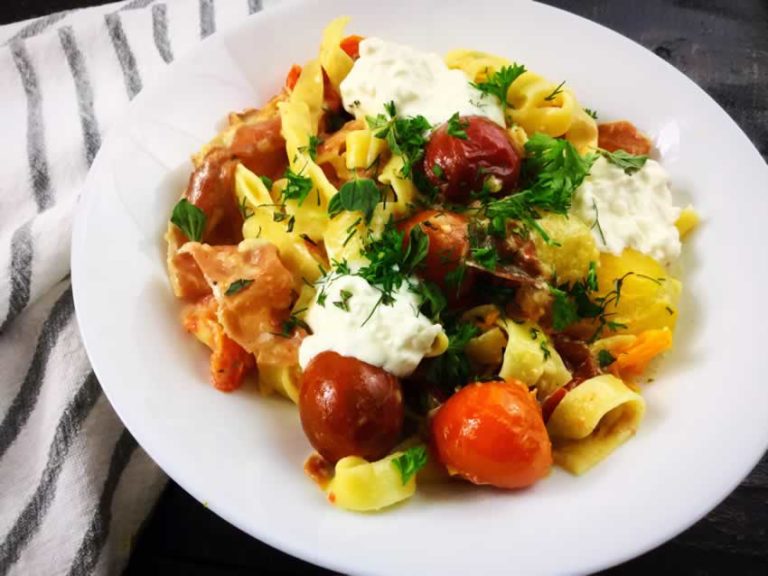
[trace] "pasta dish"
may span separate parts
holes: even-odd
[[[682,284],[670,271],[698,218],[693,208],[675,206],[666,170],[653,158],[652,141],[628,120],[598,122],[598,113],[583,106],[566,82],[553,82],[502,56],[462,49],[440,56],[383,39],[345,34],[348,18],[333,19],[323,33],[317,58],[289,69],[283,89],[262,107],[229,114],[228,126],[195,154],[188,185],[172,212],[166,234],[168,275],[174,295],[183,302],[182,326],[210,350],[210,380],[217,389],[231,392],[250,380],[264,393],[278,393],[298,406],[302,427],[313,449],[304,469],[337,507],[359,511],[379,510],[412,497],[418,483],[460,480],[514,490],[545,480],[554,464],[578,476],[600,463],[636,432],[646,411],[642,391],[655,369],[655,360],[672,347]]]

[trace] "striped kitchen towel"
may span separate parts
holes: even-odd
[[[69,277],[70,241],[73,214],[86,173],[111,125],[132,98],[170,62],[205,37],[278,0],[131,0],[94,8],[58,13],[25,22],[0,27],[0,140],[4,158],[0,164],[0,575],[116,574],[125,566],[134,536],[167,481],[163,473],[136,444],[107,401],[85,355],[75,318]]]

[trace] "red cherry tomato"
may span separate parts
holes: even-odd
[[[408,242],[411,230],[417,225],[426,234],[429,240],[429,251],[418,274],[427,280],[436,283],[449,296],[455,296],[459,287],[446,281],[446,276],[455,271],[469,252],[468,223],[467,219],[462,215],[454,213],[434,210],[428,210],[420,212],[398,225],[405,233],[405,241]],[[470,276],[466,274],[460,289],[463,294],[469,289]]]
[[[440,460],[449,470],[476,484],[489,484],[497,487],[510,489],[526,487],[546,476],[552,464],[551,444],[537,404],[523,384],[515,381],[498,381],[472,384],[460,390],[440,407],[432,422],[434,444]]]
[[[370,460],[382,459],[395,445],[400,437],[404,415],[401,386],[397,378],[384,370],[354,358],[342,356],[334,352],[323,352],[312,359],[304,371],[299,398],[299,407],[302,426],[311,444],[329,462],[334,463],[346,456],[357,456]]]
[[[471,192],[480,192],[486,178],[494,176],[504,190],[509,190],[517,186],[520,172],[521,160],[520,155],[503,128],[487,118],[479,116],[468,116],[459,118],[460,125],[466,133],[466,139],[449,134],[448,123],[441,126],[433,133],[425,149],[424,170],[429,181],[443,193],[449,201],[466,202],[469,198]]]

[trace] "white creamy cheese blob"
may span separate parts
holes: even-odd
[[[390,305],[378,304],[382,293],[362,278],[350,274],[338,277],[333,277],[318,285],[318,295],[325,294],[324,305],[317,303],[317,296],[306,313],[305,320],[314,333],[303,340],[299,350],[299,363],[304,369],[313,357],[324,351],[334,351],[341,355],[353,357],[370,364],[380,367],[398,377],[403,377],[411,374],[428,351],[442,328],[418,312],[420,299],[404,285],[393,294],[395,302]],[[346,303],[339,307],[335,302]]]
[[[591,227],[594,238],[600,251],[619,254],[627,247],[648,255],[663,263],[669,263],[680,255],[681,248],[679,234],[674,224],[682,211],[673,204],[668,175],[658,162],[648,159],[642,169],[628,176],[622,169],[600,156],[594,163],[589,175],[575,192],[571,212]]]
[[[504,127],[504,118],[501,106],[497,99],[483,93],[471,86],[465,74],[459,70],[450,70],[438,54],[422,52],[409,47],[373,37],[364,39],[360,44],[360,56],[347,76],[339,86],[345,110],[360,118],[384,113],[385,103],[394,102],[399,116],[424,116],[434,127],[444,123],[454,114],[484,116]]]

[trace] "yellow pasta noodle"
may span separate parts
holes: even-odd
[[[387,148],[385,140],[375,137],[370,129],[364,129],[351,131],[347,134],[346,141],[346,165],[349,170],[360,169],[367,169],[374,165],[377,159],[385,152]]]
[[[319,119],[323,111],[323,83],[322,70],[319,61],[313,59],[304,66],[289,98],[290,102],[302,102],[307,106],[309,114],[309,133],[313,134],[317,134],[318,125]]]
[[[598,145],[598,131],[597,124],[594,118],[588,114],[584,110],[581,106],[576,105],[572,123],[568,130],[565,134],[565,138],[573,144],[579,153],[583,155],[594,151]]]
[[[498,375],[505,379],[517,379],[530,387],[536,386],[539,399],[546,397],[553,391],[566,383],[571,379],[571,375],[565,366],[561,358],[544,332],[536,325],[530,322],[517,323],[509,319],[499,319],[499,326],[506,332],[508,340],[504,352],[502,365]]]
[[[450,52],[444,57],[444,61],[449,68],[462,70],[472,82],[482,82],[487,80],[488,76],[503,67],[511,65],[511,62],[505,58],[482,52],[463,49],[458,49]]]
[[[344,35],[344,30],[349,21],[349,17],[338,17],[331,22],[324,30],[320,50],[320,62],[334,88],[338,90],[340,83],[344,79],[351,69],[354,63],[353,59],[341,49],[340,44]]]
[[[269,241],[277,247],[282,261],[293,274],[297,291],[303,285],[303,279],[313,282],[319,277],[318,262],[306,246],[304,240],[297,235],[296,231],[288,233],[286,223],[274,221],[275,203],[262,180],[240,163],[235,170],[235,191],[239,202],[251,215],[245,221],[243,227],[243,238],[259,238]]]
[[[547,428],[553,443],[555,462],[575,475],[584,473],[606,457],[635,433],[644,414],[645,403],[642,397],[628,388],[619,378],[606,374],[589,379],[567,393],[550,417]]]
[[[557,85],[528,70],[518,77],[510,86],[507,95],[509,105],[508,114],[513,122],[520,125],[529,136],[537,132],[543,132],[551,136],[555,137],[564,135],[572,126],[576,112],[580,109],[574,97],[568,88],[562,88],[556,93]]]
[[[345,457],[337,462],[334,476],[327,487],[328,499],[339,507],[355,511],[375,511],[392,505],[409,498],[414,494],[416,487],[415,477],[410,478],[407,483],[403,484],[401,474],[392,462],[404,453],[396,452],[380,460],[371,462],[355,456]]]
[[[598,261],[600,255],[591,231],[581,220],[557,214],[547,213],[538,222],[550,237],[553,242],[547,242],[538,234],[533,234],[532,239],[536,247],[537,256],[549,275],[557,278],[559,283],[573,283],[583,279],[589,271],[590,263]]]
[[[403,177],[401,172],[404,162],[402,156],[396,155],[392,155],[382,169],[378,179],[382,183],[391,186],[394,192],[394,197],[387,202],[387,206],[396,218],[400,218],[409,213],[417,194],[417,190],[410,178]]]

